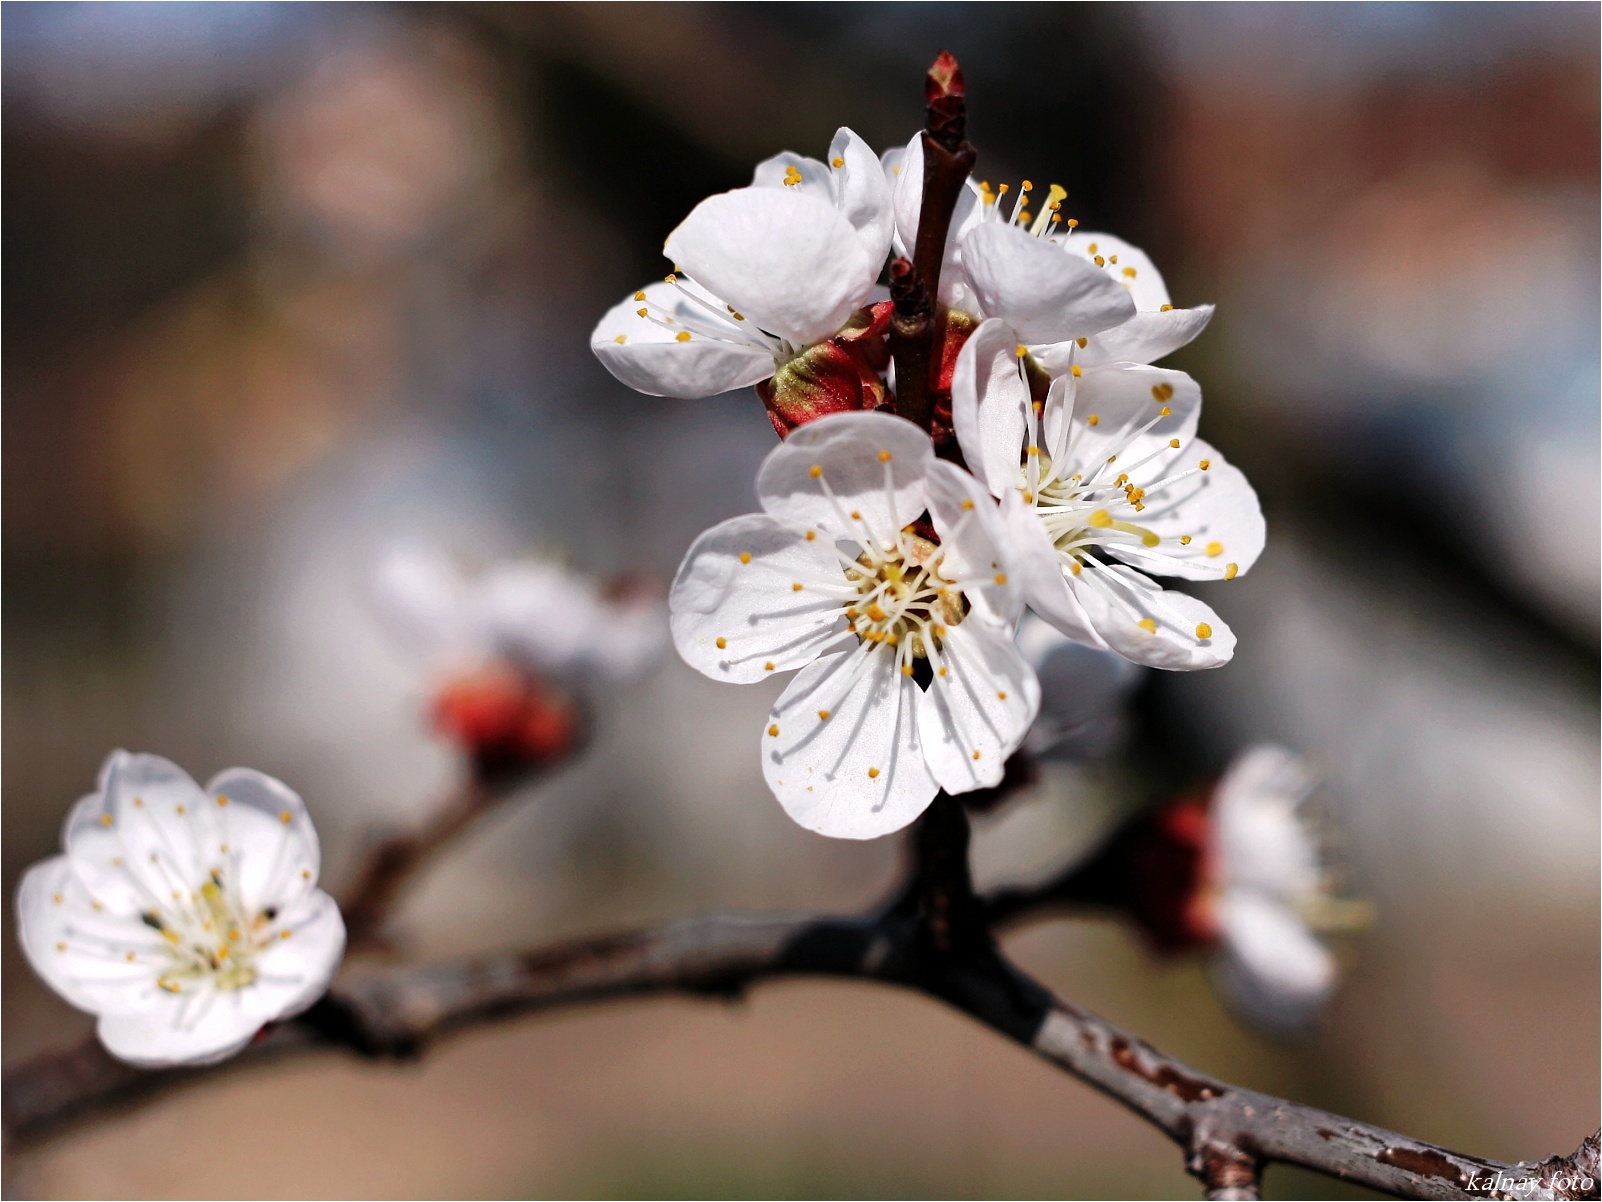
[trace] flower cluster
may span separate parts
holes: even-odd
[[[72,807],[62,831],[63,854],[33,865],[24,876],[16,896],[19,941],[33,969],[72,1005],[98,1016],[97,1033],[106,1048],[121,1059],[145,1066],[208,1063],[237,1053],[267,1023],[293,1016],[322,995],[343,953],[346,932],[336,903],[317,887],[320,858],[318,838],[300,798],[279,781],[255,771],[231,768],[202,789],[177,766],[159,757],[117,751],[104,762],[97,790]]]
[[[954,794],[995,785],[1037,713],[1040,687],[1012,641],[1025,604],[1068,639],[1139,665],[1182,670],[1216,667],[1233,656],[1234,634],[1206,603],[1152,579],[1229,580],[1250,569],[1265,542],[1262,514],[1246,478],[1197,436],[1201,390],[1186,373],[1150,366],[1200,333],[1213,310],[1174,308],[1159,271],[1139,249],[1109,235],[1082,232],[1063,212],[1064,188],[1023,181],[1016,192],[967,177],[957,185],[933,294],[911,264],[932,195],[928,132],[878,157],[849,129],[839,130],[824,162],[786,153],[758,165],[751,185],[703,200],[665,240],[673,271],[607,312],[591,337],[596,356],[620,380],[654,396],[699,397],[754,384],[783,442],[764,463],[756,485],[764,512],[717,525],[691,546],[670,596],[674,642],[684,660],[712,678],[744,684],[798,668],[760,735],[767,783],[798,823],[827,835],[865,839],[904,827],[943,789]],[[929,380],[901,380],[933,404],[903,405],[896,372],[927,363]],[[892,280],[915,280],[889,302],[875,283],[893,252]],[[895,348],[919,330],[930,352],[916,361]]]

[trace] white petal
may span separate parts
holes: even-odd
[[[167,995],[159,1006],[137,1014],[103,1014],[96,1027],[98,1037],[109,1052],[120,1059],[144,1067],[209,1064],[223,1060],[243,1050],[263,1024],[246,1006],[242,990],[219,991],[207,986],[195,986],[192,992]]]
[[[470,646],[474,637],[466,606],[467,584],[456,564],[438,548],[423,546],[395,546],[384,555],[374,572],[372,590],[375,607],[400,638],[422,655],[433,659]]]
[[[701,286],[727,302],[759,326],[801,347],[835,334],[853,310],[863,303],[877,276],[880,265],[869,261],[851,224],[830,203],[783,189],[746,188],[715,195],[701,202],[667,238],[665,253]]]
[[[1182,468],[1205,458],[1210,466],[1145,497],[1145,510],[1133,518],[1161,538],[1159,547],[1109,545],[1108,552],[1144,571],[1154,574],[1198,580],[1216,580],[1246,572],[1255,563],[1265,544],[1266,529],[1258,498],[1243,474],[1203,440],[1193,439],[1176,466]],[[1189,536],[1188,544],[1179,541]]]
[[[273,930],[289,932],[288,939],[278,935],[251,960],[258,977],[252,985],[239,989],[244,1009],[262,1023],[291,1017],[305,1010],[325,993],[342,959],[346,937],[342,916],[333,898],[318,889],[291,907],[278,913],[273,923]]]
[[[1038,711],[1041,693],[1033,671],[1024,662],[1005,627],[986,622],[976,614],[949,630],[940,647],[940,666],[946,674],[937,674],[918,701],[918,728],[926,760],[938,785],[952,794],[999,784],[1007,757],[1020,745]]]
[[[939,571],[944,578],[960,582],[968,599],[982,613],[999,621],[1010,631],[1022,613],[1026,587],[1018,571],[1018,557],[1013,551],[1009,530],[996,503],[977,480],[948,461],[936,460],[930,467],[928,477],[928,502],[932,520],[941,539],[942,555]]]
[[[1337,979],[1335,959],[1293,912],[1251,891],[1237,889],[1226,892],[1219,903],[1219,918],[1224,936],[1224,951],[1216,970],[1216,981],[1228,1000],[1244,1017],[1279,1032],[1292,1033],[1307,1028],[1333,995]]]
[[[805,828],[835,838],[870,839],[899,830],[914,820],[931,802],[938,788],[926,765],[917,734],[917,686],[897,670],[891,648],[862,645],[855,650],[822,656],[795,677],[770,713],[770,723],[762,737],[762,767],[769,786],[792,819]]]
[[[764,509],[780,521],[860,542],[870,537],[882,547],[893,546],[898,531],[918,518],[927,506],[926,473],[935,456],[928,435],[907,420],[886,414],[857,412],[830,415],[800,427],[768,455],[758,474],[755,491]]]
[[[231,870],[239,879],[225,882],[237,891],[248,914],[270,907],[284,909],[294,905],[313,891],[321,868],[319,839],[300,797],[285,784],[261,772],[244,768],[229,768],[208,782],[207,792],[211,799],[227,798],[227,806],[211,803],[219,840],[230,847],[222,862],[225,875]]]
[[[1028,604],[1058,631],[1077,642],[1104,650],[1108,645],[1097,632],[1065,576],[1065,561],[1054,547],[1032,504],[1026,502],[1020,492],[1012,490],[1002,498],[1001,511],[1009,532],[1009,540]]]
[[[684,297],[677,286],[659,280],[641,290],[647,295],[644,303],[632,295],[608,310],[591,334],[591,350],[612,375],[635,390],[650,395],[684,399],[710,396],[755,384],[772,376],[776,365],[772,351],[740,341],[737,330],[721,331],[715,318]],[[656,317],[673,316],[674,326],[668,329],[637,312],[646,305]],[[689,339],[681,342],[678,335],[688,333]]]
[[[890,190],[882,165],[869,146],[849,128],[841,127],[836,134],[829,151],[829,161],[836,178],[836,196],[839,209],[856,231],[863,250],[876,275],[887,258],[894,228]],[[843,165],[832,167],[840,159]]]
[[[1220,666],[1233,656],[1235,635],[1208,606],[1187,594],[1165,590],[1132,569],[1119,565],[1103,568],[1088,563],[1070,585],[1094,628],[1110,647],[1135,662],[1169,670],[1196,670]]]
[[[752,187],[778,188],[802,192],[832,204],[836,201],[833,177],[828,165],[815,159],[789,151],[784,151],[759,163],[753,174]],[[789,183],[795,176],[799,176],[800,183]],[[793,167],[795,175],[789,173]]]
[[[1106,465],[1109,456],[1118,455],[1119,470],[1146,460],[1135,484],[1162,478],[1171,463],[1183,461],[1193,467],[1203,456],[1190,450],[1199,416],[1202,395],[1198,384],[1184,372],[1132,364],[1119,364],[1089,370],[1078,380],[1073,412],[1067,470],[1082,473],[1088,481],[1099,472],[1109,480],[1118,473]],[[1181,447],[1171,450],[1169,444],[1177,437]],[[1169,417],[1160,416],[1163,407],[1170,409]],[[1145,433],[1134,433],[1153,422]]]
[[[115,915],[105,908],[94,910],[91,896],[79,881],[65,855],[38,862],[27,870],[17,891],[16,906],[18,940],[33,970],[56,992],[73,1006],[90,1013],[135,1012],[157,1003],[155,981],[158,971],[149,961],[128,962],[127,951],[154,953],[164,963],[167,955],[159,937],[133,914]]]
[[[803,530],[783,525],[761,514],[732,518],[703,533],[689,548],[670,593],[671,627],[674,645],[687,663],[712,679],[748,684],[774,673],[803,666],[815,658],[819,650],[844,628],[844,598],[822,590],[832,587],[848,592],[843,570],[833,550],[833,540],[823,533],[809,542]]]
[[[896,159],[889,157],[895,152],[887,152],[883,162],[893,176],[892,195],[896,234],[896,253],[909,259],[914,255],[921,210],[924,160],[921,131],[912,138]],[[971,177],[958,195],[943,254],[939,296],[940,303],[951,307],[968,308],[966,279],[962,266],[962,240],[982,220],[983,212],[977,187]]]
[[[1214,313],[1214,306],[1209,304],[1187,309],[1174,308],[1164,312],[1140,312],[1120,325],[1087,337],[1086,346],[1078,350],[1076,361],[1086,367],[1121,361],[1140,363],[1151,363],[1188,344],[1204,330]],[[1066,344],[1059,344],[1036,356],[1049,372],[1066,354]]]
[[[1007,319],[1025,343],[1054,343],[1111,328],[1134,315],[1134,304],[1126,290],[1088,262],[1063,250],[1060,244],[997,220],[980,223],[964,237],[961,249],[963,269],[985,315]]]
[[[1282,747],[1259,744],[1238,756],[1214,791],[1212,803],[1221,876],[1227,885],[1251,887],[1266,895],[1290,901],[1316,895],[1320,884],[1320,866],[1316,839],[1298,815],[1298,807],[1315,783],[1303,759]]]
[[[77,875],[92,896],[118,913],[132,913],[168,903],[173,891],[189,892],[198,887],[215,860],[215,839],[209,800],[187,773],[162,757],[118,751],[109,756],[102,774],[102,791],[80,800],[69,814],[62,842]]]
[[[952,374],[952,413],[955,432],[970,470],[997,496],[1021,483],[1021,455],[1026,441],[1031,394],[1021,371],[1016,332],[1003,320],[993,318],[983,322],[962,347]]]
[[[1059,243],[1063,248],[1094,266],[1096,256],[1104,260],[1099,270],[1128,290],[1137,310],[1142,313],[1159,311],[1171,299],[1161,274],[1145,252],[1120,238],[1110,234],[1077,230]]]

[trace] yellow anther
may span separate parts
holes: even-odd
[[[729,311],[730,311],[732,317],[737,321],[742,321],[746,320],[744,316],[730,307]]]
[[[770,661],[764,663],[764,671],[775,671],[775,665]]]
[[[677,342],[681,343],[685,343],[691,340],[691,335],[689,331],[680,331],[675,337]]]
[[[1004,573],[998,573],[993,577],[995,585],[1002,586],[1007,585],[1007,575]]]
[[[642,318],[645,318],[649,316],[648,309],[642,308],[636,311],[638,316]]]
[[[130,962],[134,961],[137,953],[130,951],[125,954],[125,959]]]
[[[216,799],[216,802],[219,807],[226,807],[229,803],[229,799],[224,795],[219,794]]]
[[[1026,454],[1031,457],[1038,456],[1040,452],[1040,447],[1033,445],[1029,445],[1026,449]]]
[[[1090,414],[1087,419],[1087,424],[1092,427],[1099,425],[1099,415],[1095,414]]]
[[[633,299],[637,301],[647,301],[647,294],[642,290],[638,290],[634,295]]]
[[[815,541],[816,537],[816,532],[812,530],[808,530],[805,534],[805,541]]]
[[[1202,459],[1199,463],[1200,470],[1204,471],[1209,470],[1210,466],[1211,466],[1210,459]]]
[[[892,453],[887,450],[881,450],[878,454],[878,458],[881,463],[892,461]]]
[[[1118,261],[1118,257],[1115,253],[1109,257],[1109,263],[1116,264]]]
[[[866,771],[870,779],[876,779],[880,774],[879,769],[875,767],[871,767]]]
[[[850,515],[853,520],[861,520],[862,516],[861,511],[853,510]]]
[[[1192,536],[1186,535],[1180,537],[1180,541],[1181,545],[1189,545],[1192,540]]]
[[[1113,520],[1107,510],[1103,509],[1099,509],[1092,513],[1088,520],[1089,524],[1094,527],[1101,528],[1110,528],[1113,524]]]
[[[1160,411],[1160,416],[1171,416],[1172,412],[1171,408],[1165,405]]]
[[[312,876],[310,869],[303,869],[301,874],[303,879],[310,880]]]
[[[1021,192],[1028,192],[1032,190],[1034,185],[1031,180],[1026,179],[1021,182]]]
[[[238,941],[242,938],[242,934],[238,928],[231,928],[228,932],[228,939],[232,941]]]
[[[1162,382],[1152,386],[1151,393],[1154,399],[1160,402],[1164,402],[1172,398],[1174,394],[1174,389],[1172,385],[1166,382]]]
[[[870,603],[866,611],[869,618],[875,622],[882,622],[886,620],[888,614],[876,603]]]
[[[946,627],[937,624],[932,627],[932,634],[937,638],[944,638],[947,632]]]
[[[1032,214],[1026,209],[1021,211],[1019,219],[1022,224],[1028,226],[1032,220]]]
[[[1156,624],[1153,620],[1149,619],[1143,619],[1136,624],[1150,633],[1155,634],[1157,630]]]
[[[817,712],[820,720],[826,721],[830,715],[830,711],[825,709],[821,709]]]
[[[1201,623],[1196,626],[1195,631],[1196,637],[1201,640],[1211,639],[1213,632],[1211,626],[1206,623]]]
[[[1026,503],[1031,504],[1035,502],[1036,498],[1034,493],[1024,489],[1023,494]]]
[[[67,944],[64,942],[57,942],[56,949],[59,952],[65,952],[67,949]]]
[[[672,284],[677,283],[677,278],[675,273],[671,273],[664,277],[664,282]]]
[[[725,637],[720,636],[715,639],[715,644],[718,649],[725,649],[727,646],[727,641]]]
[[[186,813],[186,807],[181,804],[176,806],[176,813],[181,816]]]
[[[1083,350],[1088,344],[1088,338],[1084,337],[1076,339],[1076,345]]]
[[[1070,566],[1071,575],[1078,576],[1082,571],[1082,565],[1078,560],[1074,560]]]
[[[1094,255],[1094,263],[1099,267],[1103,267],[1106,265],[1106,261],[1104,257],[1099,255]]]
[[[1114,455],[1109,457],[1106,462],[1109,464],[1116,462],[1118,456]]]
[[[1008,694],[1004,691],[999,691],[997,695],[998,699],[1004,701],[1007,699]]]
[[[621,345],[626,343],[626,335],[621,334],[616,336],[614,340],[615,343]]]
[[[903,675],[909,677],[914,674],[914,667],[909,663],[902,665],[901,671]]]
[[[1238,565],[1233,562],[1226,564],[1224,576],[1224,580],[1232,580],[1238,573]]]
[[[1088,245],[1087,252],[1094,255],[1098,249],[1098,244],[1093,242]]]
[[[1006,183],[1003,183],[998,186],[997,191],[998,196],[1006,195],[1010,190],[1010,185]]]
[[[831,165],[835,168],[841,168],[845,166],[845,161],[843,157],[834,157],[831,161]]]
[[[742,564],[750,564],[752,557],[750,552],[740,552],[739,559]]]
[[[798,592],[803,590],[803,584],[800,582],[796,582],[792,584],[792,591]]]
[[[230,954],[230,950],[225,944],[219,947],[217,954],[217,958],[220,960],[225,960],[229,958]]]
[[[1133,267],[1124,267],[1122,274],[1127,278],[1134,279],[1137,274],[1137,269]]]
[[[285,929],[279,932],[280,939],[288,940],[291,936],[291,930]]]
[[[1076,364],[1071,366],[1071,373],[1076,379],[1083,375],[1082,368]]]
[[[1223,552],[1224,548],[1222,543],[1217,541],[1211,541],[1205,546],[1206,554],[1210,557],[1215,557],[1219,555]]]
[[[113,819],[109,813],[102,813],[99,818],[99,821],[102,826],[108,827],[112,825]]]
[[[1020,358],[1025,357],[1028,353],[1027,347],[1023,344],[1017,344],[1015,347],[1015,355]]]
[[[965,510],[971,510],[976,506],[971,498],[964,498],[961,503],[961,508]]]
[[[133,806],[136,808],[143,808],[144,803],[141,797],[136,796],[133,800]]]
[[[279,818],[282,824],[288,824],[292,821],[292,816],[291,812],[287,810],[280,811]]]
[[[1178,438],[1174,438],[1169,441],[1169,446],[1174,449],[1178,449],[1180,446],[1180,441]]]
[[[1174,307],[1172,304],[1164,304],[1160,307],[1160,311],[1163,312],[1171,311]]]
[[[781,731],[777,724],[773,724],[768,727],[768,734],[772,737],[777,737]]]
[[[1066,224],[1071,228],[1077,227],[1079,223],[1075,218],[1068,218]]]
[[[972,752],[972,758],[976,761],[981,758],[981,752],[977,749]]]
[[[942,665],[938,670],[938,675],[945,678],[948,674],[948,670],[946,666]]]

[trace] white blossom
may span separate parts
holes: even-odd
[[[1330,897],[1315,835],[1298,811],[1316,783],[1304,760],[1282,747],[1259,744],[1238,756],[1214,791],[1211,806],[1212,830],[1213,916],[1222,946],[1214,964],[1214,979],[1235,1008],[1247,1018],[1272,1030],[1293,1031],[1306,1027],[1332,997],[1338,978],[1335,958],[1314,932],[1361,925],[1368,913],[1364,904]]]
[[[1071,352],[1081,367],[1116,362],[1150,363],[1195,339],[1210,320],[1214,307],[1174,308],[1160,272],[1142,250],[1112,235],[1077,231],[1060,209],[1067,192],[1053,183],[1042,198],[1030,197],[1035,185],[1024,180],[1009,210],[1003,201],[1010,188],[970,180],[958,199],[948,234],[941,276],[940,302],[977,322],[991,317],[1006,320],[1042,366],[1054,375],[1067,370]],[[891,183],[897,254],[907,255],[915,244],[922,203],[922,134],[902,149],[885,154],[883,163]]]
[[[836,336],[870,299],[893,237],[888,185],[877,157],[855,133],[842,127],[831,145],[827,163],[786,153],[761,163],[750,186],[715,195],[701,202],[667,238],[663,250],[675,267],[665,281],[649,284],[605,313],[591,336],[592,350],[613,375],[639,392],[666,397],[701,397],[760,383],[808,348]]]
[[[1033,400],[1026,358],[1016,330],[1000,319],[990,319],[973,332],[958,358],[952,382],[953,423],[969,467],[1003,503],[1030,605],[1062,632],[1091,646],[1112,649],[1136,662],[1174,670],[1215,667],[1232,657],[1235,636],[1209,607],[1189,595],[1161,588],[1147,574],[1226,581],[1251,568],[1263,546],[1265,530],[1256,495],[1241,473],[1195,435],[1202,395],[1194,380],[1182,372],[1128,363],[1069,370],[1052,381],[1043,404]]]
[[[655,666],[667,640],[666,614],[658,599],[608,600],[592,578],[549,560],[502,561],[471,577],[436,546],[395,546],[380,561],[374,577],[375,603],[398,632],[441,670],[464,670],[502,659],[549,678],[571,683],[596,679],[619,682],[636,678]]]
[[[953,794],[999,783],[1006,758],[1020,744],[1039,705],[1038,685],[1011,638],[1021,605],[997,508],[970,475],[934,457],[929,437],[910,422],[884,414],[831,415],[801,427],[767,457],[757,477],[762,513],[733,518],[700,535],[684,559],[670,597],[674,643],[685,661],[712,679],[744,684],[800,668],[773,707],[760,741],[766,781],[791,817],[803,826],[828,836],[865,839],[896,831],[918,816],[942,787]],[[938,544],[913,529],[927,509]],[[918,684],[920,660],[926,665],[928,688]]]
[[[70,1004],[98,1016],[97,1035],[113,1056],[149,1067],[214,1062],[240,1051],[263,1025],[301,1012],[324,993],[342,955],[346,934],[337,904],[318,887],[319,840],[300,798],[280,781],[248,769],[227,769],[202,789],[176,765],[159,757],[117,751],[106,759],[97,790],[72,807],[62,831],[63,854],[33,865],[25,875],[17,893],[18,940],[35,971]]]

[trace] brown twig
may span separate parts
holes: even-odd
[[[939,287],[945,246],[955,206],[977,157],[973,147],[965,141],[966,95],[961,69],[952,56],[942,50],[928,72],[925,85],[926,123],[922,134],[923,176],[918,232],[912,260],[896,259],[890,267],[890,287],[895,310],[890,329],[890,346],[896,369],[896,413],[929,430],[932,422],[931,372],[940,359],[938,348],[946,324],[939,306]]]
[[[342,973],[326,998],[301,1018],[273,1029],[233,1061],[218,1068],[152,1073],[129,1069],[88,1048],[41,1059],[5,1074],[4,1121],[12,1138],[37,1138],[80,1118],[236,1067],[320,1047],[341,1047],[369,1057],[413,1056],[452,1031],[520,1014],[607,999],[674,993],[731,997],[768,978],[802,975],[869,980],[916,990],[944,1001],[1112,1097],[1172,1137],[1213,1197],[1255,1197],[1257,1175],[1267,1162],[1295,1164],[1401,1197],[1596,1197],[1596,1138],[1588,1139],[1574,1155],[1514,1165],[1468,1156],[1296,1103],[1236,1087],[1191,1069],[1107,1022],[1062,1000],[1011,964],[973,921],[983,905],[966,886],[966,821],[960,807],[942,798],[916,836],[916,867],[904,891],[882,911],[854,918],[713,916],[542,949],[428,966],[354,965]],[[1556,1188],[1566,1178],[1587,1178],[1591,1187]],[[1494,1186],[1534,1178],[1531,1189]]]

